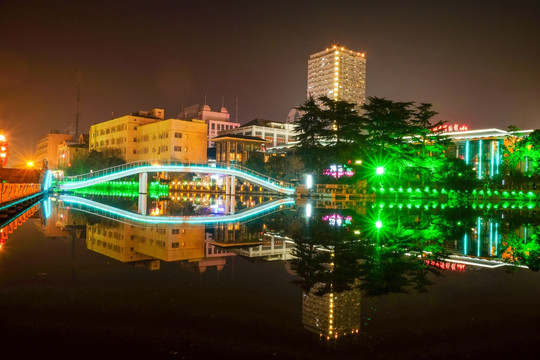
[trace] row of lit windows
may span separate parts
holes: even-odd
[[[219,131],[232,129],[237,127],[240,125],[226,124],[212,123],[211,126],[211,130],[217,130]]]
[[[158,152],[159,153],[163,152],[167,152],[170,148],[166,145],[164,145],[157,148],[153,148],[152,151],[154,153]],[[148,154],[149,152],[149,148],[143,148],[137,151],[136,149],[133,150],[133,154]],[[188,147],[176,146],[174,146],[173,149],[176,152],[188,152]]]
[[[110,128],[102,129],[93,133],[92,132],[92,137],[95,137],[100,135],[104,135],[121,131],[129,129],[127,124],[122,124],[117,126],[113,126]],[[134,129],[136,129],[136,126],[134,126]]]

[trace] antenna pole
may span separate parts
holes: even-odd
[[[80,97],[82,76],[81,71],[78,71],[77,76],[78,85],[77,90],[77,110],[76,114],[75,133],[75,139],[77,138],[79,129],[80,113]]]

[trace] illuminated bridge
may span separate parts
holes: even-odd
[[[73,190],[90,186],[105,182],[135,175],[139,175],[139,193],[147,193],[147,173],[168,172],[201,173],[208,174],[221,174],[226,176],[226,194],[235,195],[234,182],[236,177],[240,178],[249,182],[260,186],[266,189],[286,195],[294,195],[295,189],[291,184],[271,178],[267,176],[244,167],[231,164],[217,163],[213,164],[203,163],[185,163],[170,161],[138,161],[110,168],[76,176],[67,177],[57,182],[57,189],[62,190]]]

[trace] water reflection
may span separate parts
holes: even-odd
[[[147,209],[160,208],[158,213],[140,214],[138,198],[117,198],[105,200],[94,196],[90,199],[61,196],[41,205],[34,205],[25,216],[41,215],[43,229],[48,237],[68,237],[72,234],[85,240],[87,249],[112,259],[158,271],[164,262],[174,262],[181,266],[203,273],[210,266],[222,271],[230,257],[241,256],[254,261],[283,261],[287,269],[295,275],[294,282],[302,291],[302,320],[304,328],[327,340],[363,334],[362,299],[398,293],[427,292],[437,277],[452,272],[460,273],[482,268],[487,270],[508,265],[509,271],[524,266],[537,272],[540,268],[539,221],[536,207],[510,208],[464,204],[460,207],[436,203],[362,202],[322,200],[311,202],[295,202],[290,199],[248,198],[237,197],[232,202],[236,208],[214,212],[211,207],[227,199],[222,197],[204,196],[194,199],[182,196],[151,200]],[[20,224],[19,219],[6,219],[5,224]],[[2,239],[10,230],[4,224]]]

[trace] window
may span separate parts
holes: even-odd
[[[174,146],[174,151],[176,152],[180,152],[182,151],[182,147],[180,146]]]
[[[172,248],[179,248],[179,242],[172,242],[171,245]]]
[[[180,234],[180,229],[172,229],[172,234]]]
[[[175,138],[182,138],[182,133],[175,132]]]

